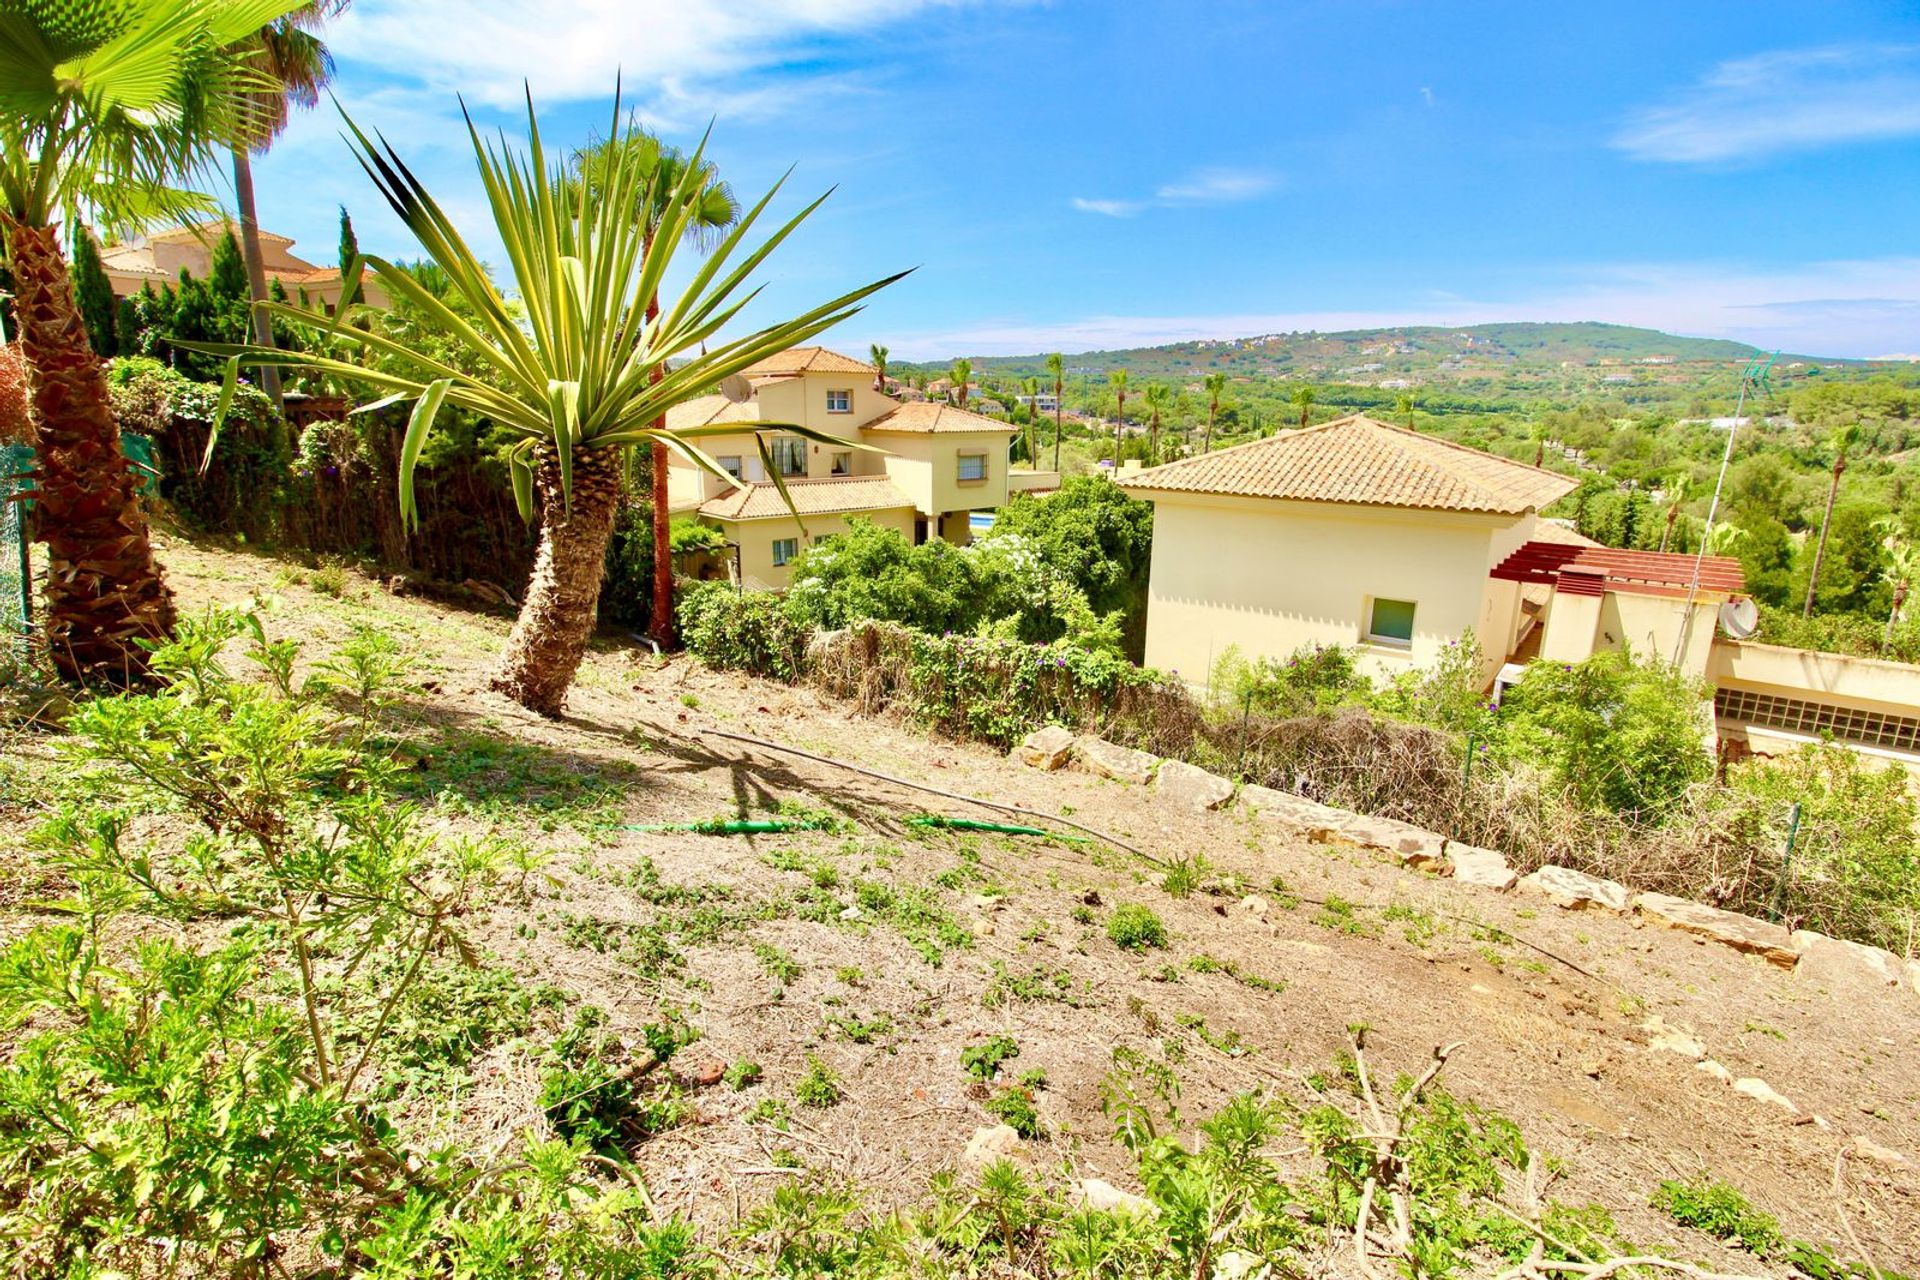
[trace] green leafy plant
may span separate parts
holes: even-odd
[[[1136,951],[1165,947],[1167,939],[1165,926],[1157,914],[1143,904],[1123,903],[1116,907],[1107,922],[1107,935],[1121,950]]]
[[[990,1081],[997,1075],[1002,1064],[1019,1055],[1020,1049],[1016,1041],[1009,1036],[995,1036],[984,1042],[963,1047],[960,1053],[960,1061],[962,1068],[967,1074],[980,1081]]]
[[[808,1054],[807,1069],[794,1085],[794,1097],[801,1105],[814,1108],[825,1108],[833,1106],[841,1100],[842,1092],[837,1075],[820,1058]]]
[[[1682,1225],[1693,1228],[1721,1240],[1737,1240],[1743,1248],[1762,1257],[1770,1256],[1785,1244],[1776,1219],[1756,1209],[1743,1193],[1729,1183],[1703,1175],[1693,1180],[1662,1180],[1651,1203]]]

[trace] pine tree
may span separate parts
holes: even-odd
[[[77,221],[73,226],[71,257],[75,300],[95,355],[104,359],[119,354],[115,329],[116,304],[111,282],[104,269],[92,234]]]

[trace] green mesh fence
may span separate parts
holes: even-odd
[[[26,503],[15,499],[15,495],[31,488],[27,476],[33,461],[32,449],[23,445],[0,446],[0,634],[6,637],[0,644],[13,644],[26,635],[32,623],[32,579],[29,547],[25,537]]]

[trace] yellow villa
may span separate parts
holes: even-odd
[[[730,474],[725,482],[675,454],[669,476],[670,509],[720,527],[734,548],[741,582],[748,588],[779,589],[788,585],[790,563],[811,542],[846,529],[849,518],[862,516],[920,543],[934,537],[962,545],[971,539],[971,514],[1003,506],[1009,491],[1008,442],[1012,426],[941,402],[904,402],[875,389],[876,368],[819,346],[787,350],[748,369],[744,378],[750,393],[738,401],[716,393],[670,409],[667,426],[677,430],[738,424],[740,433],[702,437],[697,443]],[[840,438],[845,448],[780,431],[780,424],[794,424]],[[765,438],[768,457],[784,482],[792,512],[769,474],[756,439]],[[1044,473],[1022,472],[1016,488],[1040,479]]]
[[[1776,753],[1828,735],[1856,750],[1920,769],[1920,667],[1753,642],[1749,627],[1723,624],[1722,613],[1745,589],[1736,559],[1606,548],[1538,515],[1540,510],[1575,487],[1575,479],[1358,415],[1122,476],[1119,483],[1156,506],[1145,647],[1147,663],[1202,684],[1230,647],[1248,658],[1283,658],[1309,644],[1354,646],[1367,673],[1385,677],[1429,665],[1470,631],[1482,647],[1484,684],[1512,678],[1533,659],[1578,662],[1598,652],[1624,649],[1670,662],[1713,686],[1717,737],[1729,752]]]
[[[238,224],[217,220],[194,225],[172,227],[101,249],[101,261],[116,296],[127,298],[149,283],[156,289],[177,283],[183,270],[202,280],[210,274],[213,245],[230,230],[238,237]],[[336,309],[344,287],[339,266],[320,266],[291,254],[293,239],[261,229],[259,235],[267,280],[280,282],[290,300],[323,309],[329,315]],[[362,296],[374,306],[385,307],[388,299],[370,273],[363,279]]]

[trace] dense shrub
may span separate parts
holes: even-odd
[[[286,425],[265,393],[250,385],[239,385],[210,461],[205,452],[221,389],[216,385],[193,381],[154,359],[128,356],[109,363],[109,388],[121,426],[155,440],[161,495],[188,525],[206,532],[241,535],[256,541],[278,541],[283,510],[289,505],[292,454]]]
[[[1145,606],[1151,558],[1153,509],[1150,503],[1132,498],[1102,474],[1067,477],[1057,492],[1045,497],[1019,496],[996,514],[993,536],[1017,536],[1033,546],[1040,558],[1079,592],[1097,614],[1121,613],[1128,654],[1138,660],[1144,653]]]
[[[683,583],[677,605],[677,624],[687,648],[714,667],[743,670],[776,679],[793,681],[803,672],[809,629],[789,616],[779,597],[771,593],[740,593],[730,583]]]
[[[1884,617],[1877,618],[1858,613],[1816,613],[1810,618],[1803,617],[1799,608],[1778,608],[1762,605],[1760,627],[1754,639],[1763,643],[1911,663],[1920,662],[1920,615],[1913,608],[1889,630]]]

